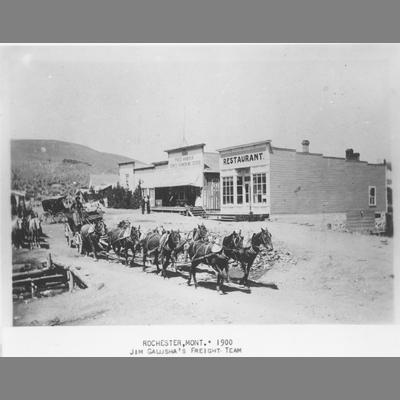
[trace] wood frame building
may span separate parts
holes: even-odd
[[[263,215],[343,213],[353,210],[370,210],[378,213],[387,211],[386,164],[371,164],[360,160],[360,155],[351,149],[346,150],[346,158],[324,156],[319,153],[309,153],[309,140],[302,141],[302,151],[272,146],[270,139],[263,141],[220,149],[221,189],[221,214],[259,214]]]
[[[219,210],[220,206],[219,183],[219,153],[205,152],[205,143],[201,143],[165,150],[168,156],[166,160],[145,164],[134,161],[119,164],[120,185],[125,188],[133,190],[140,184],[144,196],[149,195],[151,207],[200,206],[207,210]]]

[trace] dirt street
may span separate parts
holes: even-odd
[[[167,228],[177,228],[187,232],[203,220],[209,230],[222,234],[241,229],[245,236],[260,230],[260,226],[267,226],[271,233],[274,247],[284,253],[289,250],[291,256],[290,261],[279,260],[261,276],[251,281],[251,293],[234,283],[226,287],[227,295],[218,295],[215,289],[215,275],[207,266],[201,266],[198,275],[199,289],[187,285],[188,268],[184,266],[182,272],[169,271],[170,279],[164,279],[156,274],[153,266],[147,268],[147,272],[142,272],[140,256],[136,257],[136,265],[131,268],[120,263],[79,256],[75,248],[67,248],[62,224],[44,225],[43,230],[49,236],[50,250],[24,250],[14,251],[14,262],[21,263],[34,259],[43,261],[50,251],[54,260],[78,267],[81,277],[89,284],[89,288],[51,297],[14,302],[14,325],[112,325],[147,324],[209,324],[326,323],[390,323],[393,319],[393,239],[321,230],[313,226],[278,221],[233,223],[198,219],[171,214],[158,214],[142,215],[136,210],[107,210],[105,218],[108,227],[113,227],[122,219],[128,218],[145,230],[161,225]],[[232,276],[241,276],[235,268]]]

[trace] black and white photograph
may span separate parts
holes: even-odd
[[[172,325],[257,325],[290,324],[379,325],[395,323],[395,284],[393,230],[393,186],[395,89],[400,46],[391,44],[134,44],[130,45],[18,45],[1,47],[1,69],[5,71],[3,103],[9,159],[10,192],[4,193],[10,222],[8,236],[11,263],[2,263],[3,278],[7,275],[9,292],[10,313],[13,327]]]

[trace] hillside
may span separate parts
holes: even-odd
[[[28,195],[38,197],[70,192],[79,187],[88,186],[90,174],[118,174],[118,163],[132,160],[126,157],[114,154],[100,152],[79,144],[53,140],[11,140],[11,157],[12,189],[26,190]]]

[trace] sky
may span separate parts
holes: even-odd
[[[270,139],[273,146],[301,149],[301,140],[310,140],[310,151],[343,158],[347,147],[361,153],[361,159],[370,162],[391,160],[398,99],[399,46],[392,44],[326,45],[170,45],[58,46],[11,46],[2,48],[0,61],[6,76],[6,107],[10,137],[14,139],[58,139],[86,145],[100,151],[111,152],[147,162],[166,159],[165,149],[179,147],[185,139],[188,144],[206,143],[206,150],[211,151],[232,145]]]

